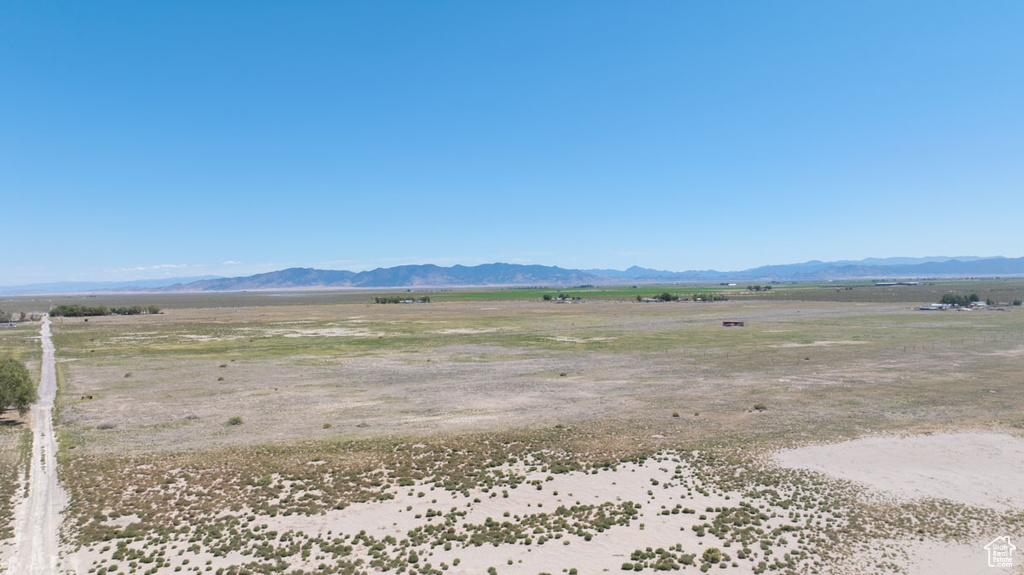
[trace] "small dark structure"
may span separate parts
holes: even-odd
[[[744,322],[742,321],[723,321],[722,323],[723,327],[744,327]]]

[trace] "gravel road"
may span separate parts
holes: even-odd
[[[57,574],[59,567],[59,532],[61,521],[61,512],[66,502],[66,494],[58,483],[56,464],[57,441],[53,431],[52,412],[57,389],[55,367],[54,347],[51,340],[49,316],[45,316],[41,327],[41,339],[43,351],[41,378],[39,388],[39,400],[32,406],[31,423],[33,431],[32,459],[30,468],[28,497],[18,504],[16,512],[15,535],[15,549],[6,572],[28,575],[47,574]]]

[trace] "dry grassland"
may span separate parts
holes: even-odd
[[[266,295],[249,306],[170,309],[159,315],[55,320],[60,383],[61,479],[69,493],[66,566],[76,572],[347,573],[541,573],[661,570],[806,573],[841,572],[850,557],[865,557],[873,571],[909,572],[910,562],[883,551],[891,540],[970,541],[1002,527],[1024,534],[1024,512],[1017,508],[999,510],[936,499],[877,500],[865,487],[812,472],[779,468],[768,456],[779,448],[886,433],[917,433],[975,429],[1020,436],[1024,427],[1024,314],[1019,311],[922,312],[902,303],[751,301],[647,304],[606,301],[561,305],[536,301],[454,301],[417,305],[377,305],[358,302],[281,305]],[[746,328],[722,328],[722,320],[744,319]]]

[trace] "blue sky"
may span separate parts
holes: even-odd
[[[583,268],[740,269],[770,263],[926,255],[1024,255],[1024,34],[1024,3],[1016,2],[585,2],[204,2],[0,3],[0,203],[7,217],[0,236],[7,258],[0,285],[46,281],[245,274],[296,266],[360,270],[408,263],[471,264],[499,261]]]

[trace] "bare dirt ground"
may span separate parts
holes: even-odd
[[[55,367],[54,348],[51,338],[49,318],[44,318],[41,329],[41,343],[43,350],[42,369],[39,387],[39,399],[32,407],[31,421],[33,432],[32,456],[29,477],[28,496],[16,505],[14,551],[6,566],[9,573],[39,574],[54,574],[58,572],[59,558],[59,535],[61,524],[61,512],[66,502],[66,496],[58,483],[57,462],[57,441],[53,426],[52,413],[57,390]]]
[[[885,437],[871,437],[833,444],[811,446],[779,453],[775,459],[783,465],[813,470],[844,479],[860,482],[880,491],[900,497],[946,499],[968,505],[989,507],[999,510],[1024,509],[1024,439],[1006,434],[964,432],[964,433]]]
[[[931,435],[871,437],[831,444],[809,446],[777,453],[775,460],[781,465],[815,471],[837,478],[862,483],[871,489],[871,496],[879,498],[948,500],[966,505],[992,508],[1002,512],[1021,514],[1024,507],[1024,437],[1006,434],[965,432]],[[908,573],[1024,573],[1024,561],[1018,561],[1016,569],[989,567],[985,545],[998,537],[1011,535],[998,528],[994,528],[970,541],[937,543],[912,540],[893,541],[891,548],[899,553]],[[866,553],[857,559],[869,563],[877,559],[877,552],[874,558]],[[1024,541],[1024,533],[1014,532],[1011,540]]]

